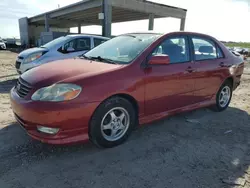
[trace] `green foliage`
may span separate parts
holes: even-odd
[[[227,43],[223,43],[227,46],[230,47],[234,47],[249,48],[250,50],[250,43],[246,43],[240,42],[239,43],[233,42],[229,42]]]

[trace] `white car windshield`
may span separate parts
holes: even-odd
[[[151,44],[158,38],[163,35],[157,34],[149,34],[146,33],[142,34],[129,34],[121,35],[110,40],[100,45],[86,53],[83,55],[87,58],[101,60],[104,59],[115,62],[115,63],[120,64],[128,64],[134,59]]]
[[[65,41],[70,37],[68,36],[64,36],[57,38],[49,42],[42,46],[40,47],[45,48],[51,49],[52,47],[53,49],[53,47],[58,45]]]

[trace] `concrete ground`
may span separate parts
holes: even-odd
[[[235,92],[230,106],[226,111],[219,113],[213,112],[208,109],[203,109],[175,116],[141,127],[134,131],[127,142],[115,148],[109,149],[99,149],[90,143],[72,146],[53,146],[40,143],[29,138],[16,122],[13,117],[9,102],[9,91],[16,81],[17,76],[13,65],[17,54],[6,51],[0,51],[0,177],[0,188],[83,188],[87,187],[96,188],[117,188],[121,187],[130,188],[162,188],[166,187],[181,188],[190,188],[199,187],[203,188],[240,187],[250,187],[250,79],[250,64],[245,70],[242,83]]]

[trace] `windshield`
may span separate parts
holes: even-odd
[[[162,35],[156,34],[128,34],[126,35],[122,35],[114,38],[100,45],[88,52],[84,54],[84,56],[89,58],[93,57],[97,57],[114,61],[120,64],[128,64],[134,59],[146,48],[151,44],[158,38]]]
[[[49,42],[42,46],[40,47],[44,48],[48,48],[48,49],[52,48],[57,45],[61,44],[62,42],[67,40],[68,38],[68,36],[63,36],[61,37],[60,37]]]

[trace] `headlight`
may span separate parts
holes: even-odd
[[[45,52],[38,52],[40,53],[35,53],[31,55],[26,58],[25,59],[23,63],[29,63],[41,57],[44,53]]]
[[[77,97],[80,93],[82,89],[80,86],[73,84],[55,84],[50,86],[42,88],[38,90],[32,95],[31,99],[35,101],[50,101],[54,102],[65,101],[71,100]]]

